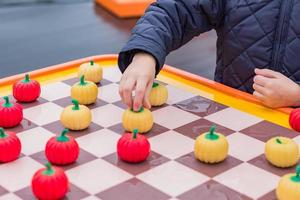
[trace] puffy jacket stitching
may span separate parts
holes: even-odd
[[[277,21],[275,36],[274,41],[272,47],[272,56],[271,60],[270,69],[274,70],[279,71],[279,67],[283,67],[282,63],[284,56],[283,54],[285,49],[284,49],[287,37],[286,32],[287,34],[287,30],[284,30],[282,26],[287,26],[284,28],[288,29],[288,24],[286,25],[287,22],[281,20],[286,20],[286,16],[287,17],[289,18],[291,13],[290,14],[290,10],[285,9],[287,8],[285,4],[284,6],[286,0],[281,0],[280,7],[278,22]],[[290,7],[289,9],[293,8],[292,1],[290,3],[289,1]],[[281,17],[285,17],[285,18],[283,18]]]
[[[224,66],[223,72],[224,74],[225,69],[231,66],[234,61],[238,58],[244,53],[246,54],[246,55],[249,59],[253,65],[254,66],[259,67],[257,66],[256,66],[254,62],[250,56],[249,55],[247,51],[250,48],[258,42],[264,38],[268,35],[273,32],[273,30],[269,33],[265,35],[264,35],[248,47],[246,48],[245,49],[241,42],[238,38],[233,30],[232,31],[232,32],[237,40],[240,44],[243,49],[243,51],[231,61],[228,65]],[[243,84],[243,83],[248,81],[251,76],[243,82],[239,79],[241,83],[240,85]],[[232,70],[234,70],[233,67]]]
[[[253,82],[251,79],[253,79],[253,76],[251,76],[247,79],[245,80],[247,81],[241,82],[243,83],[236,87],[241,88],[245,88],[243,89],[247,91],[248,90],[247,85],[249,84],[245,84],[250,81]],[[251,89],[253,87],[251,84]]]
[[[296,33],[296,32],[293,27],[290,26],[290,27],[292,31],[295,35],[295,39],[294,37],[291,41],[287,42],[287,45],[289,45],[297,39],[300,39],[300,38],[297,37],[300,37],[300,33],[298,36]]]
[[[245,82],[249,82],[247,81],[251,80],[252,77],[253,79],[253,74],[249,76],[246,80],[242,81],[240,79],[240,83],[238,87],[243,86],[247,83]]]
[[[250,5],[249,8],[256,21],[261,29],[264,33],[265,34],[267,34],[263,27],[261,23],[258,19],[256,15],[257,13],[258,12],[254,12],[251,7]],[[272,43],[271,39],[268,37],[266,38],[268,39],[270,43]],[[246,0],[246,1],[249,5],[248,0]],[[262,7],[264,7],[268,5],[268,4],[264,6]]]
[[[287,40],[289,29],[291,27],[290,24],[291,10],[292,12],[294,0],[291,0],[290,5],[290,7],[288,11],[289,14],[288,15],[286,27],[286,29],[284,33],[284,38],[282,46],[282,55],[280,60],[281,66],[282,67],[285,65],[283,64],[286,50]]]
[[[286,17],[287,17],[285,24],[286,28],[283,33],[283,37],[280,55],[279,54],[280,58],[278,61],[278,65],[279,64],[281,68],[283,68],[288,72],[285,74],[291,74],[287,68],[284,64],[285,52],[286,52],[287,40],[288,35],[291,25],[290,27],[290,22],[291,12],[293,8],[294,0],[291,0],[290,5],[290,6],[287,11],[287,13],[288,13]]]
[[[267,36],[268,35],[272,33],[273,33],[274,30],[269,31],[271,32],[265,34],[260,38],[258,39],[249,46],[246,48],[244,48],[240,41],[238,40],[241,45],[241,47],[243,47],[243,51],[241,52],[227,64],[226,65],[226,66],[230,65],[244,53],[246,52],[252,47]],[[235,33],[233,31],[234,36],[237,38]],[[251,57],[248,54],[246,55],[249,57]],[[252,62],[252,64],[256,65],[255,64],[255,63]]]
[[[235,24],[231,26],[229,30],[224,33],[227,34],[238,25],[243,22],[254,14],[261,10],[262,9],[266,6],[270,4],[270,2],[273,2],[271,1],[269,2],[267,2],[269,3],[265,5],[260,8],[253,13],[250,9],[251,13],[252,14],[247,15],[246,17],[242,19],[238,22]]]
[[[159,46],[163,49],[164,49],[164,52],[166,52],[166,50],[160,43],[156,41],[151,38],[147,37],[144,37],[146,36],[141,34],[141,33],[136,32],[135,34],[140,37],[142,38],[146,38],[146,39],[151,41],[158,45]]]

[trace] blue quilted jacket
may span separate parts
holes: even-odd
[[[216,31],[218,36],[217,45],[217,56],[215,76],[215,80],[219,82],[238,89],[249,92],[254,92],[252,87],[255,68],[267,68],[278,71],[295,81],[300,83],[300,0],[159,0],[148,8],[145,14],[137,23],[128,42],[119,54],[119,67],[123,72],[132,60],[134,54],[139,51],[144,51],[150,53],[156,58],[157,64],[157,74],[163,65],[166,57],[169,52],[181,46],[189,41],[195,36],[212,29]]]

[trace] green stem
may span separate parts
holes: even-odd
[[[300,178],[300,166],[299,164],[296,168],[296,177],[299,178]]]
[[[216,134],[215,133],[216,126],[214,125],[212,126],[211,127],[208,134],[205,135],[205,138],[211,140],[216,140],[220,137]]]
[[[209,133],[212,137],[215,133],[216,126],[214,124],[210,129]]]
[[[5,101],[6,102],[2,105],[5,107],[10,107],[14,106],[11,104],[8,96],[4,96],[6,97],[3,97]]]
[[[49,161],[46,165],[46,170],[42,173],[45,175],[49,175],[49,176],[54,174],[54,171],[50,162]]]
[[[72,99],[72,103],[74,104],[74,107],[71,109],[75,110],[79,110],[80,108],[79,109],[79,104],[78,100],[74,99]]]
[[[23,81],[25,83],[29,83],[30,82],[30,78],[28,73],[27,75],[26,73],[25,78]]]
[[[296,175],[291,177],[291,180],[294,182],[300,183],[300,166],[299,164],[296,168]]]
[[[134,129],[133,132],[133,139],[136,139],[138,134],[138,129]]]
[[[0,138],[4,138],[8,136],[6,135],[5,132],[3,128],[0,128]]]
[[[131,110],[132,112],[139,113],[144,111],[144,108],[142,106],[138,111],[134,111],[133,108]]]
[[[92,66],[94,65],[94,61],[92,59],[90,62],[91,67]]]
[[[86,85],[85,78],[83,74],[80,78],[80,85]]]
[[[160,85],[158,83],[154,82],[152,86],[152,88],[158,87]]]
[[[68,139],[70,138],[66,137],[66,134],[70,131],[68,129],[64,129],[59,137],[57,137],[57,141],[62,142],[66,142],[70,140]]]
[[[282,144],[282,141],[278,138],[276,138],[276,142],[279,144]]]

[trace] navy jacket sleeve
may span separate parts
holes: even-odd
[[[224,4],[225,0],[157,0],[157,2],[150,5],[143,17],[138,21],[132,32],[132,34],[124,48],[121,51],[119,55],[119,66],[121,71],[124,72],[127,67],[131,62],[135,53],[139,51],[148,52],[156,58],[157,64],[156,72],[158,73],[162,67],[169,52],[178,48],[189,41],[195,36],[212,29],[219,25],[223,16]]]

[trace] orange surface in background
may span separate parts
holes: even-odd
[[[254,115],[266,120],[280,125],[286,127],[290,127],[288,122],[289,114],[292,110],[291,108],[273,109],[268,108],[262,105],[254,96],[207,79],[166,65],[158,76],[158,79],[167,83],[184,89],[188,91],[208,98],[220,103]],[[117,67],[117,55],[101,55],[99,56],[93,56],[76,60],[30,72],[31,78],[35,79],[41,82],[41,84],[46,84],[50,82],[54,82],[63,80],[77,76],[77,71],[80,64],[93,60],[97,63],[104,67]],[[16,81],[23,79],[25,74],[26,73],[0,79],[0,95],[6,95],[11,94],[11,85]]]
[[[115,15],[121,18],[135,17],[139,17],[143,15],[146,9],[151,3],[155,1],[156,0],[96,0],[96,2],[111,12]]]

